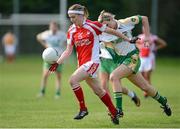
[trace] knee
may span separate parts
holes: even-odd
[[[99,88],[99,89],[94,90],[94,93],[101,98],[105,93],[106,91],[100,87]]]
[[[44,79],[47,79],[49,75],[48,73],[44,73],[43,76]]]
[[[106,89],[108,85],[107,86],[107,81],[103,80],[102,79],[100,83],[101,87],[104,87],[102,88]]]
[[[113,74],[110,74],[110,80],[111,82],[118,81],[119,80],[119,76],[118,78],[115,74],[111,73]]]
[[[69,79],[69,84],[71,85],[75,84],[73,83],[75,82],[73,77],[71,76]]]
[[[69,82],[72,88],[76,85],[78,84],[78,83],[74,76],[71,76],[69,80]]]

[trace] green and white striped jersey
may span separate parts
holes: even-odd
[[[105,42],[112,42],[116,52],[118,55],[122,55],[124,56],[128,54],[130,52],[136,49],[136,48],[135,44],[132,44],[116,36],[109,34],[103,32],[100,36],[100,41]],[[116,21],[118,25],[117,30],[125,35],[129,38],[131,39],[133,37],[132,34],[132,30],[134,29],[135,25],[141,23],[142,21],[142,20],[141,16],[137,16],[139,15],[135,16],[134,16],[123,19],[117,20]]]
[[[64,42],[66,41],[66,34],[64,32],[60,31],[57,31],[54,35],[51,30],[47,30],[45,31],[40,34],[41,38],[41,39],[45,41],[48,47],[52,47],[56,49],[60,54],[65,50],[65,46]]]

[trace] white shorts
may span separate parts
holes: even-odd
[[[147,72],[148,71],[156,69],[155,68],[155,55],[154,54],[150,54],[150,56],[146,57],[140,57],[141,63],[139,70],[141,72]]]
[[[15,54],[16,50],[16,45],[5,45],[5,54],[10,55],[11,55]]]
[[[81,66],[79,67],[83,67],[84,70],[88,73],[90,77],[94,78],[98,77],[97,76],[99,65],[101,63],[97,62],[89,61],[87,62]]]

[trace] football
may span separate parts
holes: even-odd
[[[48,63],[51,64],[55,63],[58,59],[60,56],[58,52],[55,48],[50,47],[48,48],[47,48],[43,51],[42,56],[43,60]]]

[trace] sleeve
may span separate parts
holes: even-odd
[[[72,33],[69,31],[68,30],[67,37],[67,44],[69,45],[71,45],[69,44],[74,45],[73,36],[72,37],[73,33]]]
[[[122,20],[118,20],[125,24],[130,24],[134,25],[138,24],[142,24],[142,16],[138,15],[134,16],[132,16],[124,19]]]
[[[40,37],[42,40],[46,40],[48,36],[48,31],[43,31],[45,32],[40,33]]]
[[[93,21],[95,22],[88,22],[88,23],[95,31],[97,35],[99,35],[103,32],[105,31],[106,27],[106,25],[101,23],[97,21]]]
[[[101,23],[97,21],[93,23],[98,27],[100,28],[98,29],[102,32],[104,32],[106,28],[106,25]]]

